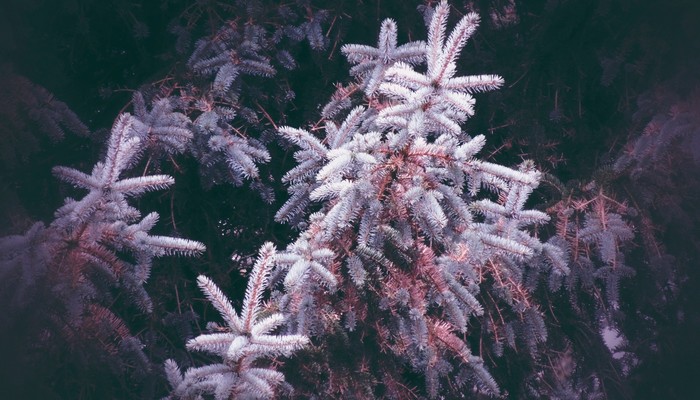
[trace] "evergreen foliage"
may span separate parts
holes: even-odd
[[[697,46],[683,37],[695,24],[681,2],[659,6],[623,2],[480,0],[449,6],[446,1],[392,2],[294,0],[283,3],[264,0],[71,3],[46,15],[39,12],[48,2],[40,0],[10,7],[1,21],[0,55],[11,55],[0,68],[1,179],[0,298],[6,306],[0,318],[1,391],[12,398],[163,398],[177,399],[290,398],[557,398],[694,398],[692,359],[697,358],[697,252],[699,140]],[[47,37],[29,26],[57,28]]]
[[[465,341],[471,333],[470,315],[493,319],[503,306],[508,307],[534,357],[538,342],[545,342],[546,332],[540,311],[523,285],[523,262],[542,253],[543,244],[523,228],[548,221],[547,214],[523,208],[529,195],[538,184],[539,172],[527,161],[516,170],[474,158],[486,142],[483,135],[472,137],[462,132],[460,124],[473,114],[473,94],[499,87],[503,79],[492,75],[455,77],[457,55],[476,28],[479,18],[474,14],[465,15],[447,36],[448,5],[443,2],[436,8],[430,20],[427,43],[411,43],[396,51],[396,27],[390,19],[382,25],[378,48],[347,44],[342,51],[358,65],[353,68],[365,95],[340,123],[329,119],[321,141],[308,131],[282,126],[279,132],[302,149],[294,154],[300,166],[293,169],[292,200],[282,210],[302,210],[296,197],[304,190],[303,198],[324,203],[320,211],[310,216],[305,230],[280,259],[286,294],[279,300],[288,313],[316,319],[295,331],[315,338],[322,349],[336,336],[344,337],[348,347],[333,353],[354,352],[357,359],[379,367],[367,371],[368,380],[353,379],[349,372],[361,368],[352,364],[320,386],[329,388],[322,397],[356,397],[363,393],[385,393],[388,397],[402,398],[464,392],[468,382],[484,393],[499,394],[498,386]],[[361,269],[363,286],[357,287],[342,266],[353,262],[353,276]],[[484,308],[481,291],[491,292],[503,303]],[[428,69],[422,74],[400,59],[425,60]],[[406,382],[404,377],[410,369],[426,377],[424,383]],[[564,266],[554,274],[568,273],[561,252],[552,251],[557,260],[547,265]],[[375,338],[371,345],[361,343],[362,336]],[[498,200],[490,200],[482,191],[492,192]],[[345,319],[347,332],[335,324]],[[412,289],[397,298],[400,287]],[[347,380],[354,380],[352,388],[344,389]],[[346,321],[363,320],[361,327]],[[330,355],[327,369],[336,364]]]
[[[262,295],[268,283],[268,275],[276,256],[274,245],[267,243],[261,248],[259,257],[252,270],[240,315],[236,313],[226,296],[207,278],[201,275],[197,280],[199,285],[213,305],[221,314],[227,326],[222,328],[212,323],[210,328],[214,333],[199,336],[188,341],[187,346],[189,350],[204,351],[218,355],[222,358],[222,363],[188,369],[183,376],[174,360],[165,361],[165,371],[173,390],[171,397],[184,399],[199,398],[203,394],[212,393],[216,399],[239,398],[272,398],[275,394],[275,387],[284,382],[283,374],[270,367],[262,368],[253,366],[256,360],[265,357],[284,355],[288,356],[308,343],[308,338],[301,335],[269,335],[284,322],[285,317],[278,312],[260,319]]]
[[[141,352],[141,342],[131,335],[121,318],[108,309],[108,305],[114,302],[113,288],[119,288],[132,304],[144,312],[152,312],[152,302],[143,285],[150,277],[153,258],[171,254],[192,255],[203,253],[204,244],[192,240],[148,234],[158,221],[158,214],[154,212],[142,217],[140,211],[128,203],[129,199],[138,197],[147,192],[166,188],[174,183],[173,178],[166,175],[148,175],[121,179],[121,175],[137,163],[142,153],[140,132],[133,128],[134,117],[124,113],[116,121],[112,129],[104,159],[95,165],[90,175],[68,167],[57,166],[52,170],[57,177],[78,188],[87,189],[88,193],[80,199],[67,198],[64,205],[56,211],[54,220],[48,227],[39,222],[23,235],[4,237],[0,243],[2,251],[0,275],[4,281],[3,299],[11,305],[11,310],[4,318],[3,325],[43,303],[48,306],[44,311],[45,322],[25,334],[29,335],[39,348],[64,345],[89,359],[89,351],[80,343],[91,342],[103,352],[112,354],[111,362],[118,371],[124,357],[135,357],[142,361],[147,359]],[[150,363],[145,360],[140,368],[150,369]]]

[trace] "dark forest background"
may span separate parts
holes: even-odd
[[[700,395],[694,379],[700,375],[700,312],[700,287],[698,222],[700,145],[700,123],[658,159],[633,175],[611,168],[620,157],[630,153],[655,116],[673,114],[679,108],[700,118],[700,8],[694,0],[653,1],[649,0],[478,0],[450,2],[459,13],[478,11],[483,22],[460,59],[459,69],[468,74],[494,73],[503,76],[506,83],[500,90],[477,97],[476,115],[467,124],[467,131],[486,134],[489,160],[512,166],[527,157],[574,193],[592,182],[640,211],[635,230],[638,240],[627,256],[638,274],[621,282],[621,313],[629,313],[624,326],[639,362],[625,377],[618,377],[610,398],[689,398]],[[87,172],[104,152],[104,143],[116,115],[129,110],[134,90],[150,93],[187,75],[184,67],[195,40],[209,36],[225,23],[242,15],[243,2],[204,0],[131,1],[127,0],[9,0],[0,11],[0,189],[0,236],[22,233],[35,221],[49,222],[65,197],[77,192],[51,176],[51,167],[62,164]],[[288,196],[279,178],[294,165],[290,149],[273,141],[269,146],[273,161],[260,166],[262,178],[274,194],[274,201],[266,203],[251,185],[203,185],[196,162],[184,156],[173,158],[161,168],[177,180],[173,189],[150,194],[139,200],[138,209],[159,211],[161,218],[155,233],[181,236],[206,243],[207,253],[195,259],[170,257],[158,260],[146,288],[154,301],[153,314],[130,313],[117,297],[115,307],[125,307],[128,327],[147,344],[146,354],[157,365],[174,354],[185,358],[183,337],[200,331],[211,312],[193,280],[204,272],[235,300],[245,287],[246,273],[260,244],[270,240],[282,247],[294,239],[295,231],[274,221],[274,214]],[[415,8],[424,2],[343,0],[328,2],[310,0],[296,3],[329,12],[322,24],[327,43],[321,50],[302,42],[289,49],[298,67],[259,84],[260,96],[273,106],[266,110],[276,125],[305,126],[319,120],[319,110],[335,90],[335,84],[350,81],[348,64],[338,49],[345,43],[375,44],[381,21],[389,16],[398,22],[400,43],[425,37],[424,21]],[[1,379],[12,379],[15,387],[33,386],[31,393],[42,398],[124,398],[165,395],[166,385],[157,371],[138,382],[102,370],[77,367],[63,353],[47,354],[45,365],[25,365],[3,354]],[[60,141],[46,134],[19,103],[35,87],[44,87],[51,98],[64,103],[91,131],[86,137],[69,132]],[[657,266],[649,259],[647,234],[674,260]],[[293,100],[277,104],[272,97],[281,85],[295,92]],[[285,2],[253,1],[269,11]],[[661,296],[658,287],[673,283],[673,296]],[[9,336],[22,334],[11,326],[0,326]],[[545,204],[549,195],[545,189],[539,195]]]

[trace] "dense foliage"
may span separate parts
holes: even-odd
[[[689,380],[696,375],[699,275],[696,269],[700,148],[700,82],[697,70],[700,43],[691,1],[658,4],[631,1],[483,0],[462,3],[346,0],[337,2],[244,0],[100,1],[12,2],[2,17],[0,84],[0,201],[3,207],[0,246],[0,353],[5,357],[0,376],[7,392],[18,398],[207,398],[483,398],[680,398],[698,394]]]

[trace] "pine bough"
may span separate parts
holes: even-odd
[[[397,46],[396,24],[390,19],[382,24],[378,46],[346,45],[341,49],[354,66],[351,70],[358,82],[340,89],[322,112],[326,120],[324,138],[303,129],[281,126],[279,133],[300,148],[295,154],[298,165],[283,177],[292,196],[276,215],[276,220],[297,223],[305,230],[278,258],[270,281],[285,288],[273,299],[290,318],[289,333],[309,336],[326,354],[320,357],[332,373],[320,382],[302,358],[297,378],[315,380],[307,394],[320,392],[329,397],[385,394],[390,398],[437,397],[475,387],[478,392],[498,394],[500,390],[479,356],[473,353],[468,338],[489,339],[497,356],[505,343],[514,348],[521,342],[536,357],[538,344],[547,339],[543,317],[522,278],[532,268],[560,277],[569,273],[563,250],[552,243],[541,243],[529,229],[550,220],[545,213],[524,208],[526,201],[539,182],[540,174],[529,161],[513,169],[476,158],[486,141],[483,135],[470,136],[460,126],[474,113],[474,94],[499,88],[504,81],[497,75],[457,76],[457,57],[478,24],[478,17],[471,12],[460,20],[449,35],[445,32],[449,6],[443,1],[431,14],[427,41]],[[304,222],[303,213],[312,201],[322,206]],[[423,383],[405,380],[410,370],[424,376]]]
[[[148,234],[158,220],[158,214],[154,212],[142,217],[140,212],[129,204],[129,200],[151,191],[167,188],[174,183],[173,177],[165,175],[151,175],[123,178],[123,174],[136,164],[143,153],[143,142],[157,138],[143,136],[134,117],[123,113],[113,126],[105,158],[96,164],[90,174],[66,167],[54,167],[53,172],[58,178],[88,192],[85,196],[79,199],[68,198],[63,206],[56,211],[54,221],[48,226],[38,222],[24,235],[11,236],[0,239],[0,280],[16,283],[3,294],[11,299],[10,315],[33,307],[26,302],[46,301],[51,303],[46,330],[52,324],[70,344],[76,345],[82,342],[103,343],[107,352],[111,353],[123,348],[130,351],[141,347],[126,344],[140,342],[129,334],[120,318],[107,308],[113,301],[110,290],[119,286],[133,303],[144,312],[152,311],[152,303],[143,286],[149,276],[154,258],[172,254],[193,255],[201,253],[205,246],[199,242],[178,238]]]
[[[186,345],[189,350],[203,351],[214,354],[221,358],[223,362],[189,369],[182,375],[178,366],[172,359],[165,362],[165,371],[173,390],[169,398],[176,399],[197,399],[206,394],[212,394],[216,400],[273,398],[276,387],[284,382],[284,375],[270,366],[257,366],[259,359],[283,355],[288,356],[309,343],[306,336],[293,334],[285,335],[274,335],[270,333],[285,323],[285,317],[280,313],[275,313],[262,317],[265,311],[262,307],[262,295],[267,286],[269,273],[276,256],[274,245],[267,243],[261,248],[258,260],[252,269],[240,316],[234,309],[229,301],[216,285],[204,276],[199,276],[198,284],[209,300],[220,313],[226,323],[226,327],[220,327],[216,324],[210,324],[211,333],[202,335],[190,340]]]

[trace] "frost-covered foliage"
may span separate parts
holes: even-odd
[[[181,79],[186,79],[182,84],[174,83],[157,89],[158,94],[153,96],[153,110],[148,116],[164,126],[155,125],[157,134],[172,133],[171,138],[185,133],[178,129],[187,127],[194,139],[186,146],[199,163],[203,186],[210,188],[216,185],[229,183],[239,186],[248,180],[268,204],[274,201],[273,192],[265,183],[267,176],[261,176],[259,165],[270,162],[270,154],[266,145],[275,137],[273,116],[278,116],[296,96],[283,74],[297,67],[297,62],[289,51],[301,41],[305,39],[316,52],[325,49],[328,44],[321,25],[328,19],[328,11],[316,9],[305,2],[287,5],[269,7],[258,1],[239,1],[232,6],[237,20],[228,21],[209,36],[196,41],[186,64],[187,72]],[[138,95],[134,97],[135,115],[145,115],[143,96]],[[184,122],[180,113],[172,113],[174,108],[181,110],[190,119]],[[217,5],[196,5],[205,9]],[[176,32],[186,29],[181,26]],[[166,111],[168,116],[159,116]]]
[[[692,263],[698,251],[678,251],[677,243],[700,243],[690,232],[696,224],[699,149],[698,94],[694,80],[681,76],[673,85],[662,83],[638,98],[638,113],[632,117],[628,100],[641,92],[632,82],[653,67],[629,62],[640,54],[634,45],[601,49],[598,37],[622,37],[620,28],[600,17],[620,12],[620,7],[569,0],[543,3],[508,0],[466,2],[451,14],[446,1],[426,1],[417,7],[424,16],[410,16],[415,3],[294,0],[282,3],[268,0],[199,1],[171,0],[140,5],[118,4],[142,56],[161,35],[141,21],[151,12],[162,22],[177,12],[168,29],[178,37],[174,49],[157,54],[158,70],[178,52],[162,79],[132,91],[130,114],[120,114],[108,136],[90,135],[93,143],[107,138],[100,160],[88,174],[84,154],[88,130],[78,116],[46,90],[2,67],[0,86],[10,90],[0,101],[0,130],[6,134],[0,165],[9,167],[0,198],[12,200],[9,230],[32,226],[21,234],[0,238],[0,300],[8,306],[0,317],[0,353],[16,372],[0,375],[21,389],[17,398],[51,397],[39,391],[69,393],[78,397],[201,399],[278,398],[632,398],[629,383],[667,348],[683,351],[690,346],[675,343],[676,327],[693,326]],[[31,154],[50,141],[72,150],[56,151],[69,167],[54,167],[54,175],[75,187],[53,218],[50,201],[31,211],[31,195],[52,190],[51,184],[15,193],[24,177],[55,162]],[[182,234],[207,242],[205,257],[154,269],[155,258],[170,254],[195,255],[205,251],[202,243],[174,237]],[[342,36],[364,41],[365,28],[390,14],[380,25],[377,45],[343,44]],[[348,68],[354,82],[340,85],[324,106],[329,88]],[[253,248],[272,237],[286,247],[281,252],[265,243],[256,262]],[[99,96],[140,83],[106,83]],[[545,165],[573,179],[563,184],[542,170]],[[198,325],[214,305],[222,321]],[[287,185],[289,196],[280,209],[275,200]],[[464,75],[466,71],[498,71],[508,83],[498,75]],[[244,287],[249,282],[241,307],[232,295]],[[97,106],[85,120],[100,125]],[[618,90],[617,111],[608,102]],[[468,45],[472,59],[458,57]],[[479,15],[487,19],[478,36]],[[585,55],[594,48],[593,67]],[[623,148],[619,157],[603,155]]]
[[[51,251],[60,253],[65,250],[72,257],[84,258],[102,274],[119,282],[132,292],[132,300],[144,311],[151,311],[151,303],[142,286],[150,274],[152,258],[169,254],[191,255],[203,252],[204,246],[200,243],[184,239],[149,235],[148,232],[158,220],[158,213],[151,213],[142,218],[140,211],[128,204],[127,199],[139,196],[147,192],[166,188],[174,183],[173,177],[165,175],[150,175],[121,179],[122,173],[137,162],[142,149],[139,134],[132,129],[132,116],[124,114],[115,121],[104,161],[97,163],[89,175],[69,167],[54,167],[54,174],[61,179],[79,188],[89,190],[88,194],[80,200],[67,199],[65,205],[56,211],[56,219],[51,225],[60,235],[59,248]],[[116,251],[128,251],[133,254],[134,263],[123,262],[116,255]],[[74,268],[88,268],[76,261]],[[83,275],[83,271],[76,271],[75,275]],[[73,276],[76,281],[83,280],[78,276]]]
[[[466,14],[447,35],[448,3],[442,2],[432,13],[428,29],[428,41],[396,46],[396,24],[390,20],[383,22],[377,48],[363,45],[345,45],[341,50],[355,66],[351,71],[359,83],[341,90],[324,109],[325,135],[319,138],[307,130],[281,126],[280,134],[300,148],[294,155],[299,165],[285,175],[292,196],[277,214],[278,221],[298,221],[310,202],[321,203],[321,210],[310,216],[300,237],[279,256],[275,277],[284,283],[285,291],[278,299],[281,308],[298,320],[293,332],[310,336],[323,348],[339,345],[326,351],[336,354],[353,353],[338,368],[333,354],[326,355],[327,367],[335,371],[314,386],[325,388],[323,396],[357,396],[382,393],[389,397],[438,396],[473,390],[494,395],[501,392],[479,356],[483,349],[472,350],[468,338],[479,338],[500,347],[504,341],[516,349],[522,342],[535,358],[540,344],[548,335],[539,307],[522,280],[526,270],[537,269],[558,277],[568,273],[567,263],[560,247],[541,243],[529,229],[550,219],[545,213],[525,208],[530,193],[537,187],[541,175],[530,161],[512,168],[477,159],[486,137],[463,132],[461,124],[474,113],[474,94],[499,88],[504,80],[495,75],[457,76],[456,58],[478,25],[477,14]],[[421,381],[406,381],[408,371],[419,373]],[[343,96],[361,103],[353,107],[351,101],[338,102]],[[364,370],[360,378],[352,375],[355,370]]]
[[[258,360],[278,356],[288,356],[308,344],[308,337],[301,335],[276,335],[272,333],[285,323],[285,317],[280,313],[267,313],[262,303],[263,294],[268,284],[269,273],[276,257],[276,252],[272,243],[267,243],[261,248],[259,257],[252,270],[240,315],[236,312],[230,302],[217,286],[206,277],[200,276],[197,281],[207,298],[220,313],[226,324],[224,327],[212,322],[209,326],[212,333],[201,335],[188,341],[187,346],[189,350],[208,352],[221,358],[222,362],[189,369],[183,375],[174,360],[166,360],[165,371],[169,381],[173,388],[170,398],[177,399],[198,399],[204,394],[213,394],[216,399],[266,399],[275,397],[277,387],[284,383],[284,375],[269,365],[261,365]]]
[[[131,335],[120,318],[107,308],[115,301],[111,291],[119,286],[130,302],[144,312],[152,311],[152,302],[145,290],[144,285],[150,275],[153,259],[166,255],[195,255],[204,251],[204,245],[198,242],[174,237],[153,235],[149,233],[158,221],[158,214],[153,212],[144,216],[131,204],[131,200],[151,191],[163,189],[173,184],[173,178],[166,175],[122,176],[137,163],[143,151],[141,134],[133,129],[134,117],[123,113],[114,124],[104,159],[95,164],[90,175],[69,167],[55,167],[53,171],[58,178],[80,189],[89,191],[80,199],[67,198],[64,205],[56,211],[54,220],[47,226],[39,222],[23,234],[0,239],[0,277],[3,289],[2,299],[10,306],[7,315],[10,319],[20,313],[36,313],[34,301],[44,302],[51,306],[38,308],[46,314],[40,331],[34,339],[42,347],[42,337],[50,343],[54,335],[61,337],[72,347],[81,348],[80,342],[92,342],[106,353],[128,355],[141,353],[140,342]],[[142,353],[137,359],[146,360]]]

